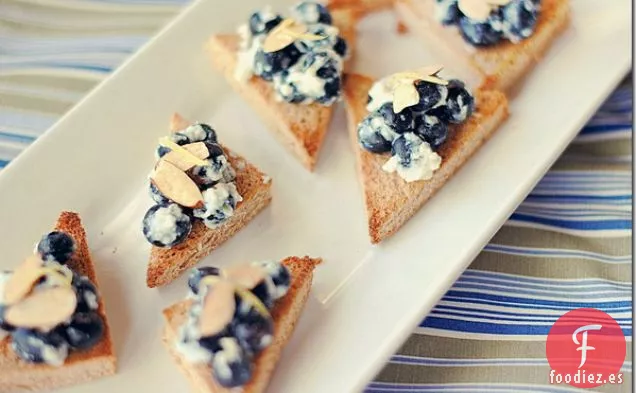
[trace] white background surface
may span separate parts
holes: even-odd
[[[11,268],[31,251],[33,243],[48,230],[61,209],[79,210],[87,227],[120,361],[118,376],[91,383],[91,392],[134,391],[173,392],[187,390],[187,384],[160,343],[161,309],[185,295],[184,278],[161,290],[145,289],[145,269],[149,247],[140,232],[140,220],[151,202],[144,192],[158,137],[166,134],[168,119],[175,109],[193,120],[211,122],[223,143],[245,156],[273,178],[274,203],[245,229],[209,257],[204,263],[222,265],[254,259],[279,258],[294,254],[308,254],[326,259],[316,276],[312,298],[274,378],[269,392],[348,392],[362,389],[498,228],[630,67],[630,1],[574,0],[573,25],[526,81],[511,107],[512,117],[487,145],[395,237],[377,247],[369,246],[363,207],[342,110],[338,112],[324,146],[315,174],[308,173],[270,137],[253,113],[211,69],[201,47],[211,32],[232,31],[260,1],[225,3],[200,0],[14,162],[0,175],[0,236],[4,244],[1,268]],[[394,18],[387,13],[372,16],[362,22],[356,70],[378,75],[435,62],[415,39],[394,35]],[[84,392],[89,386],[78,386],[67,391]]]

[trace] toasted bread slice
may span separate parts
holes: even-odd
[[[257,168],[243,158],[226,147],[222,146],[231,165],[235,169],[236,175],[235,183],[239,194],[243,197],[243,201],[238,204],[232,216],[220,226],[214,229],[207,228],[201,220],[195,220],[191,232],[185,241],[171,248],[164,248],[152,246],[147,272],[147,286],[151,288],[167,284],[176,279],[179,275],[202,259],[248,224],[251,220],[271,202],[271,179]],[[175,132],[186,127],[191,124],[176,113],[171,120],[171,130]]]
[[[505,41],[491,47],[479,48],[472,47],[464,41],[456,26],[445,26],[435,19],[435,0],[396,0],[395,6],[398,16],[407,28],[420,36],[425,43],[431,46],[445,63],[456,67],[459,74],[469,85],[508,91],[538,62],[553,42],[568,25],[570,18],[569,0],[543,0],[535,32],[532,36],[516,44]]]
[[[288,257],[282,263],[289,269],[292,278],[290,290],[282,299],[278,300],[272,311],[272,316],[274,320],[274,338],[272,344],[257,356],[254,361],[253,375],[251,381],[240,390],[243,393],[263,393],[267,387],[284,348],[292,334],[297,321],[309,295],[315,266],[319,264],[322,260],[305,257]],[[166,323],[163,333],[163,341],[178,365],[189,381],[195,393],[231,393],[237,390],[225,388],[217,384],[212,375],[210,367],[206,365],[193,365],[181,357],[174,347],[179,328],[184,323],[190,301],[184,301],[168,308],[163,311]]]
[[[103,336],[99,343],[87,351],[74,351],[70,353],[63,366],[57,367],[47,365],[26,363],[12,351],[9,336],[0,342],[0,392],[25,392],[46,391],[87,382],[116,373],[116,358],[113,347],[110,330],[104,307],[103,299],[100,295],[98,312],[103,319],[105,327]],[[77,249],[71,260],[66,264],[74,271],[89,278],[97,287],[98,285],[92,260],[90,255],[85,232],[79,216],[75,213],[67,212],[62,212],[54,229],[66,233],[74,239]]]
[[[212,64],[224,75],[232,87],[249,103],[262,119],[267,127],[274,135],[308,170],[312,171],[315,166],[318,154],[321,147],[332,116],[335,105],[326,106],[316,103],[306,105],[281,102],[276,99],[276,93],[269,83],[255,76],[246,82],[238,81],[234,75],[237,62],[237,53],[239,49],[240,37],[236,34],[221,34],[212,36],[209,40],[207,46]],[[357,15],[356,10],[348,7],[332,11],[334,24],[340,28],[340,33],[347,41],[350,53],[353,52],[355,36],[354,28]]]
[[[351,74],[346,77],[344,93],[348,116],[348,123],[352,145],[357,156],[359,176],[361,180],[368,220],[369,233],[372,243],[378,243],[393,234],[413,216],[418,210],[466,161],[492,134],[508,115],[507,99],[503,93],[496,91],[478,90],[475,95],[476,101],[476,110],[465,123],[451,127],[449,138],[437,152],[442,158],[441,166],[429,180],[408,183],[395,173],[387,173],[381,168],[388,159],[390,154],[377,154],[366,151],[358,145],[357,126],[368,113],[366,109],[368,92],[374,82],[371,78],[361,75]]]

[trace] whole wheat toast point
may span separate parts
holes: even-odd
[[[313,270],[320,263],[321,259],[305,257],[287,257],[282,263],[287,267],[291,274],[291,285],[287,294],[277,301],[271,313],[274,323],[274,337],[272,343],[254,359],[252,379],[239,390],[243,393],[261,393],[265,391],[274,372],[284,349],[293,332],[309,294],[313,277]],[[175,361],[190,383],[193,392],[202,393],[231,393],[237,390],[222,387],[214,380],[209,366],[188,363],[175,348],[175,342],[177,338],[179,328],[185,320],[189,302],[185,301],[176,304],[164,310],[163,314],[166,322],[162,336],[163,343],[171,354]]]
[[[475,112],[461,125],[452,126],[448,139],[437,152],[442,158],[442,164],[429,180],[410,182],[405,181],[395,173],[386,173],[382,168],[390,154],[374,154],[363,149],[358,143],[357,126],[368,113],[366,108],[368,92],[375,81],[369,77],[350,73],[346,77],[344,92],[348,118],[348,126],[352,145],[356,155],[360,180],[367,214],[369,235],[372,243],[379,243],[393,234],[405,224],[435,192],[441,188],[449,179],[492,134],[508,116],[507,100],[504,94],[497,91],[477,90],[475,94],[476,106]]]
[[[456,26],[444,26],[435,19],[435,0],[395,0],[395,8],[399,18],[406,28],[420,37],[423,42],[435,51],[437,56],[446,64],[453,64],[461,77],[470,85],[509,92],[541,59],[553,42],[568,27],[570,20],[570,9],[569,0],[542,0],[541,8],[534,34],[518,43],[506,41],[487,47],[474,48],[464,41]]]
[[[148,265],[146,283],[149,288],[167,285],[188,269],[193,266],[244,227],[271,202],[271,178],[262,172],[258,168],[236,153],[221,144],[229,162],[236,172],[235,184],[239,193],[244,200],[237,205],[233,215],[217,228],[209,229],[199,220],[194,220],[191,232],[185,241],[169,248],[164,248],[152,246]],[[170,130],[174,133],[192,124],[176,112],[170,119]]]
[[[302,104],[294,104],[277,100],[276,93],[270,84],[259,77],[253,76],[246,82],[239,81],[235,76],[235,70],[237,66],[240,40],[238,34],[220,34],[211,36],[207,44],[207,50],[212,64],[226,79],[231,86],[252,108],[259,116],[267,128],[281,144],[297,158],[308,170],[313,171],[336,105],[325,106],[318,103]],[[350,63],[355,43],[355,25],[359,14],[356,9],[343,7],[332,12],[333,24],[340,29],[340,34],[346,39],[349,49],[350,57],[345,63],[345,70]]]
[[[96,379],[116,374],[116,357],[114,352],[110,329],[101,295],[98,299],[98,307],[97,311],[104,321],[104,332],[100,341],[93,347],[84,351],[72,351],[67,358],[63,366],[57,367],[41,364],[34,364],[26,363],[17,356],[11,348],[10,337],[0,340],[0,392],[29,392],[46,391],[89,382]],[[67,233],[74,239],[76,246],[76,251],[67,264],[74,271],[89,278],[99,290],[92,259],[89,250],[85,232],[78,214],[70,212],[61,212],[54,230]]]

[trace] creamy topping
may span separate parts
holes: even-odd
[[[233,215],[236,204],[243,200],[241,196],[238,192],[234,183],[219,183],[203,192],[204,204],[203,208],[194,210],[194,217],[203,218],[206,226],[212,229],[217,227],[228,218]]]
[[[153,217],[152,215],[149,227],[150,227],[150,238],[165,244],[171,244],[177,239],[177,223],[182,214],[181,208],[175,204],[171,204],[166,207],[159,208]]]
[[[218,378],[225,379],[230,379],[232,376],[232,371],[230,367],[230,364],[238,362],[240,360],[241,350],[238,343],[235,339],[228,337],[224,337],[219,340],[219,343],[222,349],[213,357],[213,367]]]
[[[209,363],[212,359],[213,354],[207,349],[201,346],[198,340],[202,337],[198,327],[198,323],[201,311],[203,307],[201,303],[195,301],[189,311],[187,320],[180,328],[175,345],[175,349],[190,363]]]
[[[31,336],[27,340],[27,344],[31,347],[39,351],[44,362],[49,365],[57,367],[63,366],[66,358],[67,358],[69,350],[68,345],[64,344],[57,347],[51,345],[36,337]]]
[[[433,151],[428,143],[423,141],[413,133],[404,134],[410,149],[408,156],[404,157],[400,157],[396,155],[392,156],[382,167],[383,170],[390,173],[397,172],[405,181],[410,182],[430,179],[435,171],[441,166],[441,158],[437,153]]]

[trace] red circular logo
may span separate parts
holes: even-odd
[[[590,388],[608,384],[622,383],[622,375],[620,371],[626,356],[626,342],[625,337],[618,323],[609,315],[599,310],[588,308],[583,308],[568,312],[558,319],[548,333],[546,345],[546,355],[551,368],[550,375],[550,383],[557,384],[567,384],[582,388]]]

